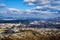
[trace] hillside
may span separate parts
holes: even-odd
[[[13,33],[8,33],[4,31],[4,33],[2,34],[0,34],[0,40],[60,40],[60,30],[58,29],[53,29],[49,28],[51,29],[45,28],[47,29],[42,28],[40,29],[28,28],[21,28],[20,27],[19,32]]]

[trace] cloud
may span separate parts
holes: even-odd
[[[25,1],[23,2],[32,3],[38,6],[39,5],[49,4],[50,1],[46,0],[23,0]]]
[[[6,5],[2,3],[1,2],[0,7],[5,7]]]
[[[23,12],[24,11],[14,8],[8,8],[9,11],[14,14],[22,14]]]
[[[7,13],[7,9],[5,4],[1,3],[0,6],[0,14],[3,13]]]
[[[4,5],[0,4],[1,5],[0,8],[0,18],[11,18],[15,19],[19,19],[23,18],[21,19],[32,18],[36,16],[32,14],[27,14],[28,12],[27,11],[23,11],[15,8],[8,8]]]
[[[32,3],[28,3],[28,5],[35,5]]]
[[[0,4],[0,18],[19,18],[20,16],[21,13],[22,15],[22,11],[18,9],[14,8],[7,8],[5,4]]]
[[[36,6],[32,10],[21,11],[22,10],[16,9],[16,8],[6,8],[5,9],[3,8],[3,11],[0,11],[0,16],[2,14],[2,16],[6,17],[7,16],[7,17],[12,17],[12,18],[22,18],[23,17],[23,18],[54,18],[54,17],[58,17],[58,16],[60,17],[60,12],[59,11],[60,11],[60,3],[59,3],[60,2],[59,0],[57,1],[56,0],[24,0],[24,2],[27,2],[28,5]],[[6,5],[5,4],[0,4],[0,9],[1,7],[6,7]],[[2,13],[3,13],[3,14]]]
[[[60,0],[24,0],[24,3],[25,1],[28,5],[29,3],[34,4],[31,6],[35,6],[33,10],[32,8],[32,12],[31,10],[29,13],[37,15],[38,14],[41,18],[41,16],[44,17],[44,16],[47,17],[58,17],[60,14],[59,15],[60,11],[59,13],[60,9]]]
[[[37,0],[24,0],[24,2],[35,2]]]
[[[29,5],[30,3],[35,5],[36,6],[48,7],[56,7],[57,5],[57,8],[60,7],[60,0],[24,0],[25,3],[26,1]]]
[[[13,8],[7,8],[10,10],[14,10],[21,11],[19,9]]]

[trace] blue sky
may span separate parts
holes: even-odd
[[[4,16],[4,17],[13,17],[13,18],[16,18],[17,17],[17,18],[24,17],[28,18],[29,16],[30,18],[56,18],[56,17],[60,17],[60,0],[0,0],[0,7],[2,7],[6,5],[6,7],[3,8],[3,11],[0,11],[0,15],[2,17]],[[7,7],[7,10],[5,9],[4,8],[6,8]],[[24,11],[22,11],[23,9]],[[10,13],[9,13],[10,10]],[[9,9],[9,11],[8,10]],[[1,9],[0,9],[1,10]],[[18,9],[19,9],[19,10]]]
[[[25,3],[24,0],[0,0],[0,3],[4,3],[6,6],[6,7],[10,8],[14,8],[22,10],[28,10],[33,8],[35,6],[30,6]]]

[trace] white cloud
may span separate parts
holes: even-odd
[[[24,0],[24,2],[35,2],[35,0]]]
[[[22,15],[22,17],[25,17],[26,16],[26,17],[30,17],[31,16],[31,17],[37,17],[38,18],[39,17],[40,18],[40,17],[43,17],[44,18],[45,17],[45,18],[49,18],[49,17],[57,17],[60,16],[60,14],[57,12],[60,11],[60,1],[59,0],[58,1],[55,1],[55,0],[52,1],[52,0],[24,0],[24,2],[27,2],[28,3],[28,5],[36,6],[34,7],[34,9],[31,10],[21,11],[22,10],[16,9],[16,8],[8,8],[8,11],[11,12],[11,13],[9,13],[9,14],[8,13],[7,14],[2,11],[0,12],[6,14],[6,15],[8,14],[9,17],[11,13],[14,13],[11,16],[17,17],[16,16],[18,17]],[[7,6],[5,4],[0,4],[0,6]],[[56,4],[58,4],[57,6]],[[53,10],[52,12],[51,10]],[[56,10],[55,12],[54,10]],[[38,9],[36,10],[36,9]],[[43,11],[43,10],[45,10]],[[55,6],[56,5],[56,6]],[[14,12],[13,11],[14,11]],[[17,15],[16,15],[17,14]]]
[[[56,10],[60,10],[60,0],[24,0],[26,2],[27,1],[28,5],[30,3],[36,6],[35,8],[38,9],[42,9],[45,8],[43,9],[50,8],[47,10],[51,9],[52,11],[52,9]],[[31,3],[31,1],[32,1],[32,2]]]
[[[51,2],[47,0],[23,0],[28,3],[30,2],[35,4],[36,5],[37,5],[40,4],[38,5],[43,4],[49,4]]]
[[[19,9],[13,8],[8,8],[9,10],[13,10],[20,11]]]
[[[44,7],[42,6],[36,6],[37,9],[42,9]]]
[[[35,5],[32,3],[28,3],[28,5]]]
[[[8,8],[8,10],[12,13],[18,14],[22,14],[23,12],[21,10],[14,8]]]
[[[2,3],[1,2],[0,7],[3,6],[5,7],[6,5]]]
[[[36,6],[42,6],[47,7],[51,7],[59,6],[60,8],[60,0],[23,0],[29,4],[34,4]],[[59,7],[57,7],[57,8],[58,8]]]

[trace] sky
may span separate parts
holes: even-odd
[[[10,8],[14,8],[22,10],[26,10],[31,9],[35,6],[30,6],[25,3],[24,0],[0,0],[0,3],[2,3],[6,5],[6,7]]]
[[[22,18],[53,18],[60,17],[60,0],[0,0],[0,19],[2,17],[6,18],[4,17],[8,17],[19,18],[21,17]]]

